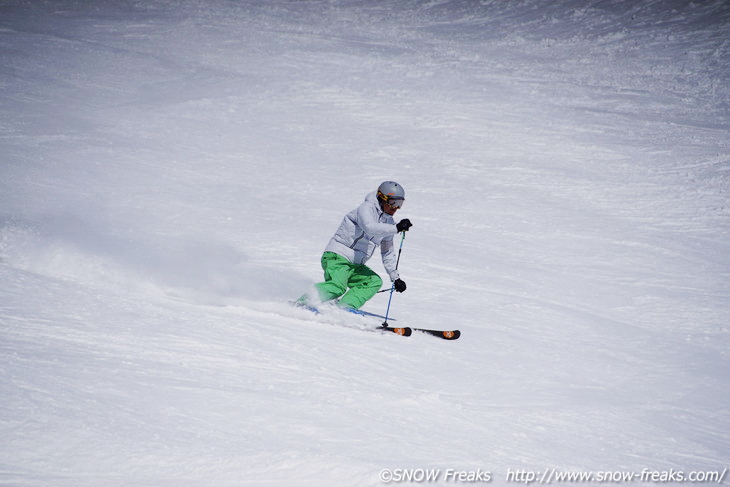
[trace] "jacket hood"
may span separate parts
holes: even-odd
[[[377,191],[373,191],[366,196],[365,199],[366,202],[374,204],[378,209],[379,213],[383,213],[382,207],[380,206],[380,202],[377,197]]]

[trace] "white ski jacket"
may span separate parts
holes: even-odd
[[[393,239],[394,235],[398,233],[393,217],[383,212],[378,202],[376,191],[366,195],[365,201],[357,208],[351,211],[345,216],[338,229],[325,248],[325,252],[334,252],[346,258],[351,262],[357,264],[365,264],[373,254],[376,248],[380,245],[383,264],[392,282],[400,277],[397,268],[397,255],[394,248]]]

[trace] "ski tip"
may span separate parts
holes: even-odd
[[[415,331],[417,331],[440,338],[448,340],[455,340],[459,338],[462,333],[458,330],[442,330],[422,329],[416,328]]]
[[[454,340],[459,338],[461,334],[460,330],[451,330],[449,331],[443,331],[442,334],[443,338],[449,340]]]

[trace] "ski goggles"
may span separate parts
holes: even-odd
[[[403,198],[389,198],[385,201],[390,207],[395,208],[400,208],[403,206],[404,200]]]

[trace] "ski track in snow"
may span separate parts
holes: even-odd
[[[725,2],[599,1],[251,1],[27,2],[9,0],[0,7],[0,486],[171,485],[262,486],[382,485],[382,469],[490,470],[493,485],[506,485],[509,470],[612,471],[724,471],[729,455],[730,184],[729,8]],[[412,220],[399,265],[409,290],[392,298],[395,325],[462,330],[462,338],[452,343],[417,334],[409,338],[369,331],[379,319],[330,313],[320,316],[287,305],[320,278],[319,256],[341,217],[386,178],[404,184],[408,202],[398,215]],[[365,309],[384,314],[389,294],[381,293]],[[431,485],[455,485],[443,477]]]

